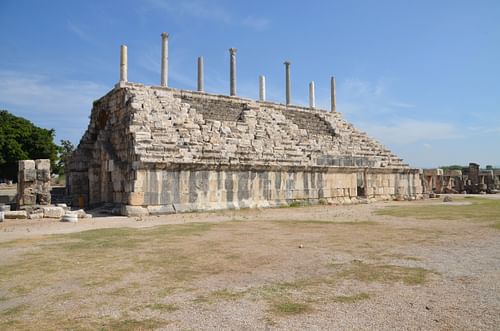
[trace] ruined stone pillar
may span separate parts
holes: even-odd
[[[334,112],[336,111],[336,81],[334,76],[332,76],[331,79],[331,111]]]
[[[166,87],[168,86],[168,33],[164,32],[161,34],[162,40],[162,48],[161,69],[161,86]]]
[[[261,101],[265,101],[266,99],[266,89],[265,80],[265,76],[261,75],[260,77],[259,75],[259,100]]]
[[[128,69],[127,58],[127,46],[125,45],[121,45],[120,52],[120,83],[125,82],[127,82],[127,73]]]
[[[315,88],[314,81],[311,81],[309,85],[309,104],[310,108],[315,108]]]
[[[201,92],[204,92],[204,60],[202,56],[198,57],[198,73],[197,90]]]
[[[235,97],[236,93],[236,53],[237,49],[235,48],[231,48],[229,49],[230,55],[230,95]]]
[[[291,104],[291,90],[290,71],[290,65],[291,63],[287,61],[284,62],[285,68],[285,72],[286,90],[286,104],[289,105]]]

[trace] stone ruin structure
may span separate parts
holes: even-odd
[[[203,58],[198,59],[198,91],[181,90],[168,87],[168,35],[163,34],[161,86],[147,86],[127,81],[127,46],[121,47],[120,81],[113,90],[95,102],[90,117],[90,123],[70,161],[67,179],[67,189],[74,202],[84,201],[86,206],[95,206],[108,203],[118,206],[122,215],[158,214],[199,210],[278,206],[295,202],[314,203],[351,203],[365,198],[386,199],[414,199],[422,197],[420,170],[411,168],[379,143],[345,121],[336,109],[335,98],[335,80],[332,76],[332,103],[330,112],[316,109],[314,103],[314,83],[312,84],[309,107],[291,105],[290,63],[286,61],[286,105],[265,101],[265,78],[260,76],[259,101],[236,97],[236,49],[230,49],[230,96],[215,95],[204,92],[203,69]]]
[[[425,193],[470,193],[475,194],[483,192],[486,193],[495,193],[500,190],[500,169],[495,169],[491,166],[487,166],[486,169],[480,169],[479,165],[475,163],[470,163],[468,167],[464,167],[460,170],[456,169],[453,170],[437,168],[433,169],[424,169],[422,177],[423,185]]]
[[[23,160],[19,161],[18,165],[17,202],[17,206],[49,205],[51,202],[51,185],[50,181],[51,177],[50,164],[50,159],[39,159],[35,160]]]

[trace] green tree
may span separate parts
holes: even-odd
[[[75,146],[68,140],[60,140],[60,146],[58,146],[58,153],[59,159],[56,164],[56,168],[53,171],[61,175],[66,173],[66,165],[69,159],[69,158],[75,149]]]
[[[0,178],[4,178],[17,180],[17,161],[25,159],[36,159],[47,158],[51,160],[51,166],[54,167],[57,159],[57,154],[58,148],[54,141],[55,130],[51,129],[50,130],[37,127],[32,123],[24,118],[15,116],[4,110],[0,110]]]
[[[459,165],[451,165],[447,166],[440,166],[439,168],[443,169],[444,170],[461,170],[466,167]]]

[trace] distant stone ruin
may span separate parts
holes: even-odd
[[[163,34],[161,86],[149,86],[127,82],[127,59],[126,46],[122,47],[120,81],[114,89],[94,103],[88,127],[69,163],[67,178],[67,189],[74,202],[83,201],[87,207],[109,203],[120,207],[122,215],[158,214],[199,210],[279,206],[294,203],[352,203],[362,199],[415,199],[423,196],[419,169],[413,169],[375,140],[346,122],[336,110],[335,80],[332,76],[332,112],[316,109],[314,101],[314,83],[312,83],[309,107],[291,105],[290,63],[286,61],[286,105],[265,101],[265,77],[260,77],[259,101],[236,97],[236,49],[230,49],[230,96],[216,95],[203,92],[203,58],[198,58],[198,92],[168,88],[167,35]]]
[[[50,181],[51,177],[50,163],[50,159],[39,159],[35,160],[22,160],[18,162],[17,204],[18,207],[24,206],[45,205],[50,205],[51,201],[51,185]]]
[[[500,191],[500,169],[496,169],[491,166],[487,166],[486,169],[480,169],[479,165],[475,163],[470,163],[468,167],[464,167],[461,169],[450,170],[437,168],[433,169],[424,169],[422,179],[425,193],[470,193],[474,194],[481,193],[495,193]]]

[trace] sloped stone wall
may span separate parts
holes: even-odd
[[[124,213],[163,212],[282,205],[294,200],[345,202],[360,195],[387,199],[399,196],[409,198],[419,196],[422,192],[418,171],[411,168],[376,141],[343,120],[341,114],[306,108],[203,93],[127,83],[124,87],[116,88],[94,104],[89,126],[72,158],[68,178],[68,189],[74,200],[83,199],[87,205],[110,203],[122,205]]]

